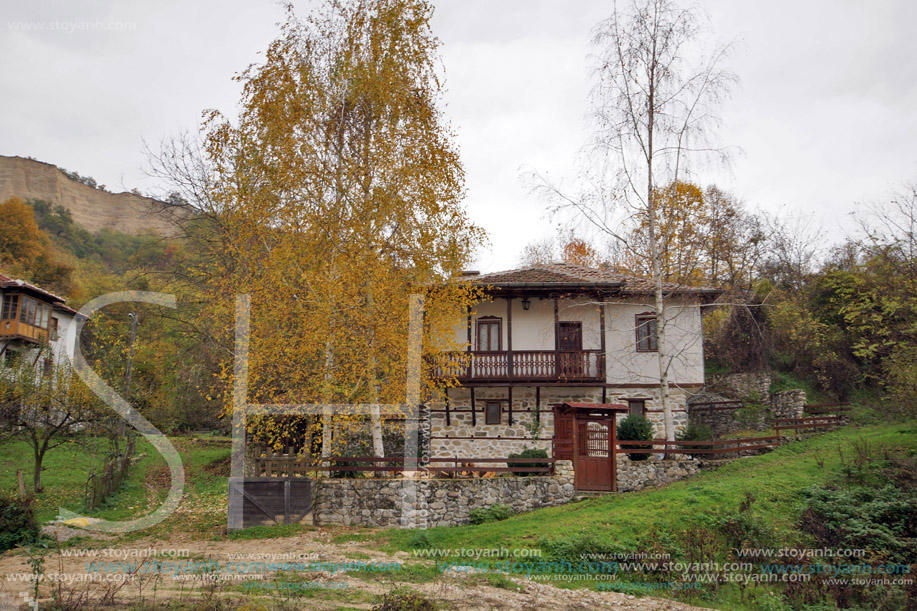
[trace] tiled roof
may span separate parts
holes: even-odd
[[[568,263],[551,263],[534,265],[523,268],[475,276],[469,279],[475,284],[499,287],[507,287],[533,285],[583,285],[596,288],[602,287],[619,289],[623,294],[647,294],[655,291],[655,284],[652,279],[625,274],[613,270],[587,267]],[[681,286],[673,283],[663,283],[663,289],[666,293],[719,294],[719,289]]]
[[[17,279],[10,278],[4,274],[0,273],[0,288],[14,288],[25,289],[39,294],[45,297],[50,301],[55,302],[64,303],[65,299],[50,292],[40,288],[30,283]]]

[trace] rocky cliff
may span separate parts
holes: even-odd
[[[111,193],[88,186],[69,178],[54,165],[26,158],[0,156],[0,202],[14,196],[24,199],[39,199],[64,206],[71,212],[74,222],[90,231],[108,228],[130,234],[150,233],[171,238],[179,232],[175,221],[190,218],[189,209],[129,193]]]

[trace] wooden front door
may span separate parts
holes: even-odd
[[[577,490],[590,491],[615,491],[615,464],[613,448],[615,442],[614,419],[575,419],[574,456],[575,486]]]

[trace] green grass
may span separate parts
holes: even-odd
[[[72,439],[61,445],[48,451],[43,461],[41,482],[44,490],[36,496],[36,515],[40,522],[56,518],[60,507],[82,514],[109,519],[119,519],[133,512],[132,506],[143,502],[142,480],[147,471],[155,465],[158,454],[145,440],[139,439],[136,446],[136,455],[146,454],[130,470],[119,492],[119,501],[106,503],[105,507],[93,512],[84,512],[85,487],[90,471],[100,470],[108,449],[108,441],[100,438]],[[17,488],[16,469],[22,469],[27,488],[31,490],[34,465],[30,443],[20,440],[13,440],[0,444],[0,489],[13,494]]]
[[[852,443],[865,440],[874,452],[893,451],[912,455],[917,453],[917,426],[911,423],[879,426],[849,427],[783,446],[770,453],[734,461],[690,479],[661,488],[626,494],[605,496],[513,516],[503,521],[472,526],[432,528],[424,531],[433,548],[535,548],[543,550],[546,560],[566,545],[576,551],[577,540],[588,540],[593,549],[623,553],[661,551],[672,554],[673,560],[688,560],[691,553],[704,546],[716,557],[725,559],[730,547],[721,533],[722,523],[738,515],[739,506],[750,494],[754,499],[750,513],[754,523],[761,525],[775,546],[806,545],[810,542],[794,527],[805,505],[802,495],[804,490],[832,479],[852,454]],[[416,531],[388,530],[362,536],[386,551],[411,551],[412,538],[416,544]],[[699,602],[723,608],[756,608],[739,597],[737,588],[727,586]],[[595,586],[594,582],[572,582],[569,587]]]
[[[231,540],[247,540],[281,538],[291,537],[313,529],[312,527],[296,524],[278,524],[276,525],[262,525],[254,526],[240,530],[229,532],[227,537]]]
[[[79,514],[111,520],[122,520],[140,516],[152,510],[166,497],[170,484],[169,471],[163,458],[144,438],[137,438],[135,453],[137,459],[129,468],[127,476],[117,491],[106,500],[103,506],[93,511],[84,511],[85,486],[90,470],[99,470],[108,449],[108,441],[99,437],[70,441],[47,452],[44,461],[42,475],[43,491],[36,495],[36,515],[40,523],[55,519],[61,506]],[[186,493],[189,498],[184,507],[206,507],[206,512],[194,511],[173,522],[197,529],[214,529],[225,524],[225,500],[230,449],[228,440],[213,438],[201,439],[175,437],[171,440],[181,454],[186,474]],[[23,469],[27,487],[31,490],[33,464],[31,448],[26,441],[11,440],[0,444],[0,489],[13,494],[17,488],[16,469]],[[220,506],[220,520],[216,519],[216,506]]]
[[[411,563],[401,563],[399,570],[348,570],[348,576],[369,581],[389,581],[403,583],[426,583],[438,579],[441,575],[439,568],[432,562],[415,562]]]
[[[770,393],[774,393],[787,390],[801,389],[805,391],[807,403],[811,404],[822,403],[833,403],[838,401],[829,396],[823,391],[814,386],[808,379],[797,376],[793,373],[777,371],[773,371]]]

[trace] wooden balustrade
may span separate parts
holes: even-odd
[[[454,360],[465,359],[465,366],[454,365],[450,372],[461,381],[497,381],[542,382],[560,381],[573,382],[594,382],[603,381],[605,377],[605,356],[600,350],[566,351],[539,350],[516,350],[512,351],[475,351],[455,356]],[[443,375],[449,373],[444,366],[439,372]]]

